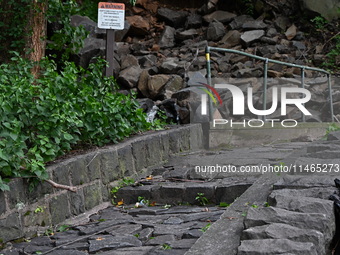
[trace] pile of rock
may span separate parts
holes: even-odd
[[[282,15],[276,15],[271,19],[267,19],[265,14],[256,19],[248,15],[239,15],[223,10],[216,10],[216,6],[205,5],[200,8],[192,9],[176,10],[160,6],[157,2],[150,0],[139,0],[137,5],[126,12],[125,30],[116,31],[114,74],[123,93],[137,92],[143,108],[150,111],[155,104],[167,112],[168,116],[183,123],[190,122],[189,113],[193,110],[188,103],[188,85],[197,85],[197,76],[201,75],[200,81],[204,82],[206,73],[205,46],[236,49],[264,57],[302,65],[313,64],[317,66],[323,62],[325,57],[322,53],[322,45],[315,43],[315,38],[310,38],[286,17]],[[241,55],[213,52],[211,56],[213,77],[231,77],[238,78],[259,77],[263,76],[263,63]],[[94,56],[105,56],[105,30],[98,29],[95,22],[86,17],[73,16],[71,22],[75,26],[83,25],[91,34],[85,41],[85,46],[76,57],[79,64],[86,68]],[[269,77],[278,78],[284,77],[295,78],[301,74],[301,70],[297,68],[289,68],[275,64],[270,64],[268,73]],[[318,104],[313,108],[322,109],[327,102],[327,89],[323,86],[319,86],[314,93]],[[221,111],[222,116],[227,116],[231,109],[226,105]],[[314,77],[318,74],[305,70],[306,77]],[[313,121],[319,120],[318,115],[325,115],[319,111]],[[335,97],[335,105],[340,104],[340,98]]]

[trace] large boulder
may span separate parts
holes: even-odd
[[[329,20],[329,21],[333,19],[340,18],[340,12],[338,11],[340,7],[340,1],[338,0],[326,0],[322,1],[316,0],[300,0],[302,7],[302,8],[321,14],[325,19]]]

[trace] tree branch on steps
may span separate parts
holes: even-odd
[[[50,184],[55,188],[61,189],[65,189],[70,191],[72,192],[76,192],[77,188],[75,187],[70,186],[66,185],[59,184],[51,180],[44,180]]]

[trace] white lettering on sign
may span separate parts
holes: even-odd
[[[98,27],[104,29],[111,29],[120,30],[124,29],[125,11],[125,5],[121,3],[117,3],[99,2],[98,7]]]

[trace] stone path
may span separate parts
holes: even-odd
[[[96,254],[133,254],[240,254],[329,254],[330,244],[335,232],[335,218],[333,212],[333,202],[327,198],[336,191],[333,180],[340,173],[328,171],[331,165],[340,163],[338,156],[340,144],[336,136],[333,141],[299,142],[270,145],[253,148],[240,148],[201,152],[179,155],[171,159],[166,165],[153,169],[153,178],[140,181],[135,185],[122,188],[117,192],[117,201],[123,200],[125,205],[118,207],[110,207],[90,216],[90,220],[87,224],[71,226],[67,231],[56,233],[52,236],[40,236],[26,242],[8,244],[0,254],[6,255],[35,254],[69,255]],[[312,163],[324,164],[328,172],[320,174],[292,171],[289,175],[284,173],[243,173],[240,169],[255,166],[266,166],[287,167],[291,165],[304,166]],[[204,193],[203,197],[213,204],[198,206],[197,193]],[[133,208],[138,199],[145,203],[149,202],[155,206]],[[233,168],[234,172],[217,172],[218,166]],[[203,171],[203,166],[215,166],[214,172]],[[223,205],[232,204],[228,207],[218,207]]]

